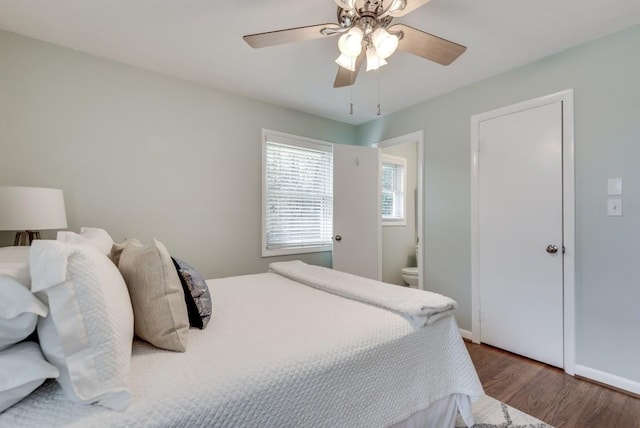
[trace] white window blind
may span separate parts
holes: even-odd
[[[266,132],[264,140],[264,176],[263,181],[264,239],[263,256],[330,250],[332,242],[333,204],[333,175],[332,148],[329,143],[316,142],[284,134]]]
[[[383,224],[391,225],[389,224],[397,225],[405,223],[405,204],[406,196],[405,192],[406,186],[406,159],[399,157],[384,155],[382,157],[382,181],[381,185],[382,193],[382,198],[381,207]]]

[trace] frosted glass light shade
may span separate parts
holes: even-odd
[[[344,56],[355,58],[361,53],[362,49],[363,32],[360,28],[354,27],[349,30],[346,34],[344,34],[339,38],[338,45],[340,51]]]
[[[356,0],[335,0],[335,3],[340,7],[346,10],[350,10],[354,9]]]
[[[388,57],[395,52],[398,46],[399,40],[397,36],[390,34],[383,28],[378,28],[372,33],[371,38],[372,42],[376,48],[376,52],[379,57],[384,59]]]
[[[338,64],[338,65],[346,69],[351,71],[355,71],[355,58],[351,58],[342,54],[334,61]]]
[[[376,70],[381,67],[388,63],[384,59],[379,57],[376,53],[375,48],[369,48],[366,52],[367,62],[367,66],[366,71]]]
[[[407,4],[407,0],[393,0],[388,10],[388,13],[393,13],[400,10],[404,10]]]
[[[0,187],[0,230],[9,231],[32,231],[52,229],[63,229],[67,227],[67,222],[63,191],[58,189],[10,186]]]

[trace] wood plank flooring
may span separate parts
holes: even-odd
[[[640,428],[640,399],[596,384],[569,376],[561,370],[493,347],[465,342],[486,393],[491,396],[558,428]]]

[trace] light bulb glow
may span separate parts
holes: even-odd
[[[356,57],[361,53],[362,49],[362,45],[363,33],[360,28],[354,27],[345,34],[340,37],[338,42],[338,46],[341,53],[346,56],[352,58]]]
[[[390,34],[383,28],[378,28],[372,33],[371,38],[372,42],[376,49],[376,53],[379,57],[384,59],[388,57],[394,53],[398,46],[399,40],[397,36]]]
[[[381,67],[387,64],[387,63],[384,59],[379,57],[376,53],[375,48],[372,47],[367,49],[366,53],[367,61],[367,66],[366,71],[376,70]]]
[[[338,65],[350,71],[355,71],[355,59],[347,56],[343,54],[341,54],[335,61]]]

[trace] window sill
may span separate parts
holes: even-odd
[[[406,226],[406,221],[396,221],[390,222],[392,221],[387,222],[383,221],[382,224],[382,226]]]
[[[332,251],[332,245],[326,245],[328,246],[308,247],[286,248],[280,249],[263,249],[261,257],[265,258],[267,257],[271,257],[287,255],[303,254],[310,253],[323,252],[327,252]]]

